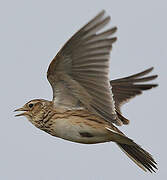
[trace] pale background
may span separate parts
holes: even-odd
[[[167,160],[166,153],[167,149],[166,144],[166,128],[167,122],[166,115],[167,67],[167,5],[166,0],[135,0],[111,0],[95,1],[63,0],[59,1],[51,0],[44,1],[40,0],[23,0],[5,1],[0,0],[0,74],[1,90],[0,97],[1,101],[0,136],[0,179],[5,180],[48,180],[52,179],[56,180],[91,180],[128,179],[140,179],[144,180],[163,179],[167,179],[166,160]],[[50,100],[52,97],[52,92],[46,78],[46,74],[47,68],[51,60],[66,41],[83,25],[104,8],[112,18],[111,26],[117,25],[118,29],[117,35],[118,40],[113,49],[111,60],[111,78],[120,77],[141,71],[151,66],[155,67],[154,73],[160,76],[155,82],[160,83],[159,87],[143,94],[142,96],[138,97],[123,108],[124,115],[131,120],[130,125],[120,128],[124,132],[152,154],[158,163],[159,169],[156,174],[145,173],[134,164],[128,157],[124,155],[116,145],[112,143],[108,143],[95,145],[85,145],[77,144],[53,137],[43,132],[36,128],[23,117],[15,118],[13,110],[21,106],[28,101],[34,98],[45,98]]]

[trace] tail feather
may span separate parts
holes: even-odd
[[[148,152],[143,149],[138,145],[135,142],[134,145],[130,145],[117,143],[117,144],[126,155],[132,160],[141,168],[145,171],[155,172],[155,169],[157,169],[157,164],[153,158]]]
[[[153,158],[151,154],[150,154],[145,150],[143,149],[131,139],[129,138],[118,129],[118,128],[111,124],[111,126],[109,129],[108,127],[105,129],[111,130],[109,131],[117,133],[121,136],[115,136],[114,142],[116,142],[116,143],[127,156],[132,160],[141,168],[145,171],[155,172],[155,171],[157,168],[157,164]],[[122,137],[123,135],[124,137],[124,138]],[[113,137],[113,134],[112,135]]]

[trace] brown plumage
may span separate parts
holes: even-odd
[[[103,11],[90,21],[75,34],[70,39],[57,54],[50,64],[47,73],[47,78],[53,90],[53,100],[49,101],[41,99],[32,100],[27,103],[21,108],[15,110],[24,112],[15,116],[26,116],[31,123],[42,130],[54,136],[75,142],[87,144],[101,143],[106,142],[113,141],[140,167],[151,172],[155,171],[156,167],[156,163],[150,154],[144,150],[132,140],[125,135],[117,128],[113,125],[129,124],[129,120],[122,115],[120,109],[123,104],[143,91],[157,86],[157,84],[145,84],[145,82],[156,79],[157,75],[148,75],[154,68],[150,68],[137,74],[123,78],[110,81],[109,78],[109,57],[113,44],[117,38],[112,36],[117,30],[116,26],[107,30],[99,32],[101,30],[110,22],[110,16],[104,17],[105,12]]]
[[[129,120],[122,116],[121,111],[120,109],[123,104],[128,102],[131,99],[138,95],[142,94],[142,91],[148,90],[158,86],[157,84],[144,84],[144,82],[150,81],[155,79],[159,76],[155,75],[146,76],[153,70],[153,67],[139,73],[126,77],[114,80],[111,80],[110,83],[112,88],[112,92],[114,97],[115,105],[118,118],[122,121],[123,124],[129,124]]]

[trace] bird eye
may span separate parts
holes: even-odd
[[[31,102],[29,105],[29,108],[32,108],[33,106],[33,104]]]

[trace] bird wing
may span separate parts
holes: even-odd
[[[58,53],[52,61],[49,66],[47,74],[47,77],[52,87],[53,91],[53,101],[55,106],[61,106],[69,108],[76,108],[81,106],[105,119],[106,121],[115,123],[120,126],[121,122],[117,117],[113,98],[112,93],[110,89],[109,76],[109,58],[112,45],[116,40],[116,37],[111,37],[117,30],[116,26],[107,30],[99,32],[101,30],[108,24],[110,20],[109,16],[105,17],[105,11],[102,11],[94,18],[90,21],[84,26],[75,34],[71,38],[63,47]]]
[[[145,84],[144,82],[150,81],[155,79],[156,77],[157,79],[157,75],[146,76],[144,75],[148,75],[153,69],[153,67],[146,69],[146,70],[130,76],[114,80],[110,81],[111,87],[112,85],[112,91],[114,95],[115,104],[116,108],[116,109],[120,114],[120,109],[123,104],[127,102],[131,99],[135,97],[137,95],[142,94],[142,91],[150,89],[157,86],[157,84]]]

